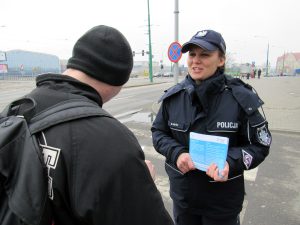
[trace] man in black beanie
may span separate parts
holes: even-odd
[[[39,135],[40,147],[43,152],[46,165],[48,169],[48,191],[55,225],[100,225],[170,225],[174,223],[165,208],[160,194],[152,178],[153,172],[153,165],[147,161],[139,144],[132,132],[117,120],[102,109],[102,105],[118,94],[124,84],[128,81],[133,65],[133,60],[131,48],[125,37],[117,29],[103,25],[92,28],[88,31],[75,43],[72,57],[68,60],[67,68],[63,75],[57,74],[44,74],[37,77],[36,82],[37,88],[27,95],[37,102],[36,115],[57,104],[74,99],[93,102],[108,116],[95,116],[78,119],[56,125],[45,130]],[[49,165],[48,158],[44,156],[55,150],[55,159],[50,159],[56,163]],[[34,193],[27,199],[34,198]]]
[[[115,86],[119,86],[124,84],[128,81],[133,65],[133,61],[132,52],[129,44],[125,37],[117,30],[106,26],[101,25],[93,28],[86,32],[76,43],[73,49],[73,56],[68,60],[67,68],[71,68],[79,70],[96,79],[105,83]]]

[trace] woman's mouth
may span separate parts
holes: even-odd
[[[194,67],[192,68],[194,72],[199,73],[200,72],[204,70],[202,69],[204,68]]]

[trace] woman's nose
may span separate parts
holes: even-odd
[[[193,58],[195,59],[194,60],[193,59],[194,63],[201,63],[201,58],[197,56]]]

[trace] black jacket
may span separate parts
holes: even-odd
[[[264,102],[253,92],[251,87],[243,82],[239,79],[234,79],[222,74],[217,73],[197,86],[189,75],[180,83],[169,89],[161,98],[162,104],[151,129],[152,131],[153,143],[156,150],[166,157],[166,170],[170,179],[170,193],[173,200],[183,208],[201,214],[218,218],[223,218],[228,216],[237,215],[241,210],[244,197],[244,184],[243,171],[254,168],[262,162],[268,154],[271,141],[271,135],[268,129],[267,122],[258,110]],[[229,165],[229,180],[226,182],[215,182],[200,170],[196,170],[183,174],[179,170],[176,165],[177,157],[184,152],[189,152],[189,132],[229,137],[229,146],[227,158]]]
[[[48,168],[49,182],[49,194],[54,216],[55,225],[83,224],[90,225],[96,224],[115,225],[139,225],[144,224],[159,225],[174,224],[164,207],[161,196],[152,179],[144,160],[144,155],[136,138],[127,128],[114,118],[104,117],[90,117],[60,124],[46,130],[39,136],[40,144]],[[37,87],[29,95],[37,101],[37,114],[59,102],[74,98],[87,98],[97,103],[102,107],[102,99],[93,88],[67,76],[47,74],[37,77]]]

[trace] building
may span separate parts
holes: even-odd
[[[18,50],[13,50],[5,52],[5,60],[2,60],[1,63],[2,65],[6,65],[5,75],[9,75],[28,76],[37,75],[43,73],[60,73],[61,71],[59,58],[57,56],[48,54],[28,51]]]
[[[61,59],[60,62],[60,66],[61,72],[64,72],[67,68],[67,66],[68,60],[64,59]]]
[[[300,69],[300,54],[299,52],[297,53],[286,53],[283,55],[277,58],[276,67],[276,72],[279,76],[280,74],[285,75],[295,75]]]

